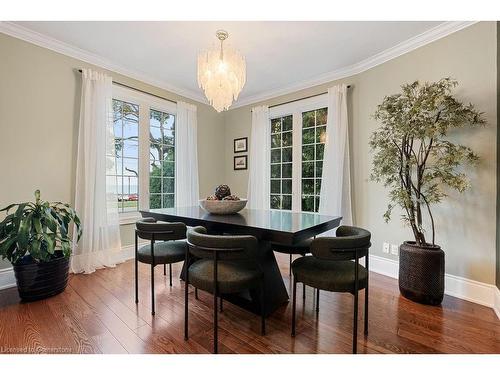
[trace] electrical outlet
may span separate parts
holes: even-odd
[[[389,252],[390,244],[385,242],[383,243],[383,247],[382,249],[383,253],[387,253],[388,254]]]
[[[394,255],[399,255],[399,249],[398,245],[392,244],[391,245],[391,254]]]

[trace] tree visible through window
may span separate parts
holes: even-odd
[[[293,143],[292,119],[292,115],[271,119],[271,185],[270,208],[277,209],[292,210],[292,162],[293,154],[292,149]]]
[[[150,110],[150,147],[149,151],[150,155],[150,181],[149,185],[150,195],[150,208],[169,208],[174,207],[175,203],[175,116],[171,114],[155,110]]]
[[[327,107],[322,109],[314,110],[302,113],[302,168],[301,191],[301,211],[318,212],[319,206],[324,149],[326,137]]]
[[[139,157],[138,151],[139,107],[138,105],[119,100],[113,100],[113,125],[115,141],[115,174],[107,177],[114,177],[116,182],[116,190],[118,194],[118,212],[138,211],[139,190],[138,192],[139,175],[138,171]]]

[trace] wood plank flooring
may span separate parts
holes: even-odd
[[[184,311],[183,284],[179,279],[180,265],[174,265],[174,284],[171,288],[161,266],[155,268],[156,303],[156,317],[150,315],[150,281],[149,266],[140,265],[140,301],[137,306],[134,302],[133,260],[111,269],[103,269],[89,275],[72,275],[66,292],[49,299],[32,303],[20,303],[16,288],[0,291],[0,353],[210,353],[212,348],[212,298],[209,294],[199,291],[199,300],[194,299],[194,291],[190,290],[190,339],[186,342],[183,338]],[[400,296],[396,280],[371,272],[370,277],[370,300],[369,335],[365,338],[362,332],[363,303],[360,303],[358,353],[500,353],[500,323],[492,309],[448,296],[440,307],[423,306],[409,301]],[[316,303],[313,288],[306,288],[306,302],[302,301],[302,287],[299,286],[297,304],[297,333],[295,339],[290,336],[291,303],[285,304],[267,319],[267,336],[260,336],[258,317],[227,302],[219,316],[219,352],[224,353],[350,353],[352,332],[352,295],[321,292],[319,315],[315,313]],[[290,289],[288,274],[288,256],[277,254],[286,287]],[[360,301],[364,300],[362,292]]]

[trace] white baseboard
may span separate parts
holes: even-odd
[[[13,268],[9,267],[10,268],[0,269],[0,290],[6,289],[8,288],[15,287],[16,283]]]
[[[495,296],[494,301],[495,299],[494,306],[494,310],[498,318],[500,319],[500,290],[499,288],[495,288]]]
[[[500,293],[498,289],[495,285],[480,282],[449,274],[445,274],[445,294],[485,306],[496,309],[497,317],[498,315],[500,320]],[[394,260],[374,255],[370,255],[370,270],[383,275],[397,279],[399,271],[399,262]]]

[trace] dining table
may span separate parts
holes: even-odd
[[[264,309],[266,317],[289,300],[289,296],[272,249],[272,244],[277,243],[287,245],[294,245],[304,240],[324,233],[339,226],[342,218],[341,216],[329,216],[316,213],[294,212],[285,210],[263,209],[243,209],[239,213],[227,215],[218,215],[209,213],[199,206],[181,207],[141,210],[142,217],[151,217],[160,221],[171,222],[181,222],[189,226],[202,226],[206,228],[207,233],[217,235],[226,234],[255,236],[259,242],[259,250],[258,261],[264,273],[264,286],[265,290]],[[256,314],[260,314],[261,306],[259,290],[250,290],[244,293],[226,295],[220,296],[224,299]],[[185,264],[180,278],[184,273]]]

